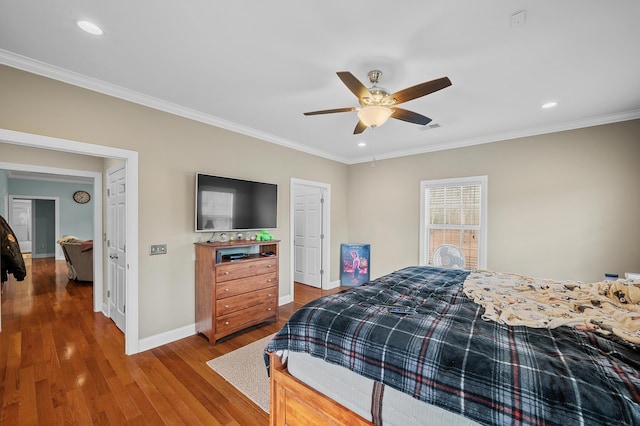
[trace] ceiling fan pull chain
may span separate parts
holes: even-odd
[[[372,162],[370,166],[371,168],[375,167],[376,158],[375,157],[375,145],[373,141],[373,136],[372,138],[371,144],[372,150]],[[372,130],[374,137],[375,135],[375,128],[373,128]]]

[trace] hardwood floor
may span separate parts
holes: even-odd
[[[280,321],[249,331],[213,346],[202,336],[196,335],[131,356],[124,355],[124,336],[110,319],[92,311],[92,284],[69,281],[65,262],[51,259],[33,259],[28,266],[27,278],[21,282],[15,281],[11,275],[2,295],[2,330],[0,334],[0,425],[50,425],[55,424],[102,425],[129,424],[133,425],[192,424],[221,425],[268,425],[268,415],[206,365],[206,361],[234,350],[277,331],[299,306],[324,294],[338,291],[323,291],[296,283],[296,302],[280,307]]]

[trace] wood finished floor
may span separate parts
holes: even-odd
[[[27,259],[28,274],[24,281],[16,282],[11,275],[2,295],[2,330],[0,334],[0,425],[7,425],[218,425],[268,425],[268,415],[207,366],[206,361],[227,353],[277,331],[298,307],[328,292],[295,283],[295,302],[280,307],[280,321],[255,329],[212,346],[202,336],[196,335],[131,356],[124,355],[124,336],[110,319],[92,311],[92,284],[69,281],[65,262],[51,259]]]

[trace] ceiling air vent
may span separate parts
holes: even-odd
[[[422,127],[420,129],[423,131],[427,130],[432,129],[440,128],[441,126],[441,125],[437,123],[432,123],[434,124],[429,124]]]

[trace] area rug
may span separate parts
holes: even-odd
[[[273,338],[273,334],[264,338],[207,362],[207,365],[224,378],[246,396],[266,412],[269,413],[269,379],[264,361],[263,352],[268,343]]]

